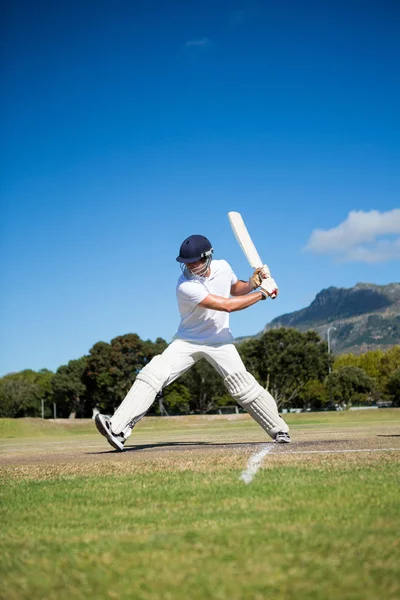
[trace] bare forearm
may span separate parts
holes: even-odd
[[[231,291],[231,295],[236,297],[237,296],[243,296],[248,294],[253,291],[253,288],[249,280],[248,281],[239,280],[232,286]]]
[[[261,292],[256,292],[241,296],[232,297],[228,299],[229,306],[229,310],[226,312],[233,312],[237,311],[242,310],[264,299],[263,293],[262,295]]]
[[[228,298],[217,296],[210,294],[199,305],[205,308],[227,312],[235,312],[247,308],[265,298],[261,292],[255,292],[250,294]]]

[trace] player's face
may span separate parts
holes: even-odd
[[[190,272],[194,275],[204,276],[208,276],[209,274],[210,269],[208,268],[206,272],[204,271],[206,264],[207,260],[208,259],[204,258],[203,259],[196,261],[195,262],[186,264],[186,266]]]
[[[196,269],[203,264],[204,260],[205,259],[201,259],[201,260],[196,261],[192,263],[189,263],[186,265],[189,270],[192,271]]]

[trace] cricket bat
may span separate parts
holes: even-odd
[[[232,211],[228,213],[228,217],[235,236],[239,244],[251,267],[255,269],[262,267],[265,263],[261,259],[248,231],[246,226],[240,213]],[[277,297],[276,295],[272,295],[271,298]]]

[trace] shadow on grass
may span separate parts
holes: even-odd
[[[136,444],[133,446],[126,446],[123,452],[139,452],[149,450],[186,450],[203,448],[207,449],[220,448],[218,449],[231,448],[253,448],[255,450],[269,444],[275,444],[272,440],[268,439],[262,442],[198,442],[159,442],[151,444]],[[319,449],[329,446],[336,446],[345,443],[349,443],[351,440],[342,440],[333,439],[329,440],[306,440],[299,442],[294,441],[289,445],[292,449],[300,447],[309,447],[315,446]],[[119,450],[104,450],[100,452],[86,452],[86,454],[108,454],[116,452],[120,454]],[[288,444],[279,444],[280,449],[288,446]]]
[[[208,449],[247,448],[251,448],[255,450],[269,444],[276,444],[270,439],[259,442],[221,442],[217,443],[211,442],[189,441],[185,442],[161,442],[145,444],[138,444],[125,447],[124,452],[155,450],[165,451],[170,450],[186,450],[203,448]],[[290,446],[292,450],[301,447],[316,447],[319,449],[333,445],[338,445],[338,440],[333,439],[320,441],[309,440],[298,442],[292,442]],[[96,452],[87,452],[88,455],[97,455],[120,452],[112,449]],[[285,444],[278,444],[280,451],[289,446]],[[351,440],[341,440],[340,444],[347,443]]]
[[[252,447],[256,448],[273,442],[268,441],[256,442],[233,442],[225,443],[201,442],[197,441],[193,442],[165,442],[145,444],[137,444],[132,446],[128,446],[124,449],[124,453],[134,451],[142,451],[154,449],[163,450],[178,450],[202,447],[213,448],[224,448],[235,447],[239,448]],[[105,450],[107,451],[93,452],[87,452],[88,455],[94,455],[118,452],[117,450]]]

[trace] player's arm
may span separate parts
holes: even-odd
[[[265,278],[270,277],[269,269],[267,265],[263,265],[265,266],[257,268],[247,282],[239,279],[236,283],[231,286],[231,296],[240,296],[245,295],[260,287],[262,283]]]
[[[254,289],[252,283],[249,281],[238,280],[236,283],[231,286],[231,295],[234,296],[243,296],[249,294]]]
[[[230,313],[231,312],[242,310],[260,301],[265,299],[267,295],[259,291],[250,294],[228,298],[211,294],[207,295],[198,305],[204,308],[221,311]]]

